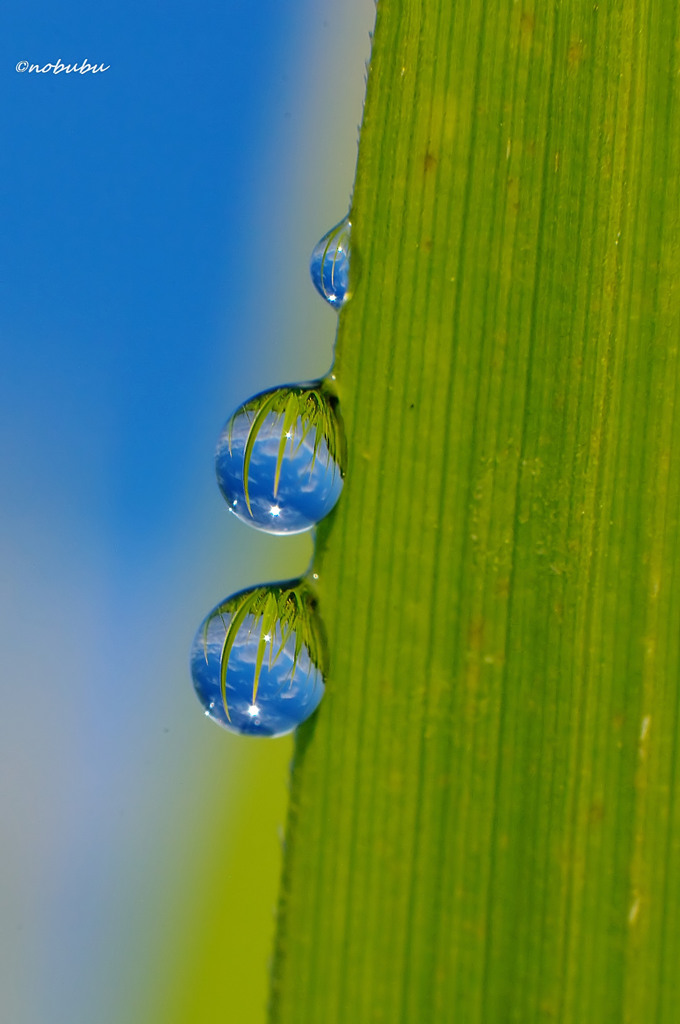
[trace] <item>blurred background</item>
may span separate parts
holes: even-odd
[[[264,387],[321,376],[330,368],[337,317],[311,289],[308,256],[318,238],[347,212],[375,11],[373,0],[278,2],[87,4],[9,0],[0,19],[1,138],[0,381],[0,681],[0,1019],[8,1024],[264,1023],[292,739],[261,741],[230,736],[203,717],[188,675],[188,650],[199,621],[221,599],[244,586],[302,574],[312,556],[311,538],[267,538],[231,518],[214,482],[213,450],[223,423],[236,405]],[[17,73],[16,62],[56,63],[110,64],[98,75]]]

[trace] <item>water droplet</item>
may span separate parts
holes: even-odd
[[[310,271],[313,283],[321,296],[335,308],[339,309],[349,298],[349,271],[351,223],[347,217],[325,234],[314,248],[310,260]]]
[[[244,522],[261,530],[278,534],[292,534],[311,529],[332,510],[342,491],[344,464],[344,437],[335,399],[323,381],[307,385],[286,386],[259,394],[237,409],[226,425],[219,440],[216,455],[216,470],[219,485],[231,512]]]
[[[296,581],[244,590],[228,598],[211,611],[198,630],[191,650],[191,670],[195,690],[207,716],[230,731],[247,735],[280,736],[290,732],[314,712],[324,694],[325,642],[313,594],[305,582]]]

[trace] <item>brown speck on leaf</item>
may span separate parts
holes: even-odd
[[[471,652],[477,652],[481,651],[484,641],[485,622],[483,618],[478,617],[470,621],[468,627],[467,636],[468,650]]]
[[[600,822],[604,819],[605,811],[604,803],[599,800],[595,800],[590,805],[588,813],[588,818],[590,823],[593,824]]]
[[[437,164],[437,157],[428,150],[425,154],[423,164],[423,168],[425,173],[427,173],[435,168]]]
[[[534,16],[530,12],[525,12],[521,15],[520,22],[520,31],[522,36],[530,36],[533,34],[535,22]]]
[[[583,40],[577,39],[570,42],[567,53],[568,64],[570,68],[575,68],[583,61],[585,50]]]

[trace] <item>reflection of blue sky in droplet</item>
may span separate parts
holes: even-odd
[[[350,239],[351,225],[347,217],[324,235],[313,249],[310,259],[310,272],[313,283],[320,295],[335,308],[339,309],[348,298],[349,280]]]
[[[255,702],[253,696],[254,675],[260,636],[260,623],[248,615],[239,629],[229,657],[226,686],[229,718],[225,712],[220,685],[220,660],[226,632],[225,623],[219,615],[210,620],[206,639],[204,632],[205,622],[198,630],[191,653],[191,665],[195,688],[199,699],[211,718],[223,727],[242,734],[268,736],[280,736],[290,732],[313,713],[323,696],[324,686],[321,671],[311,663],[308,650],[303,646],[295,662],[295,636],[289,633],[284,645],[279,625],[267,638]]]
[[[289,432],[282,460],[278,485],[275,492],[276,471],[283,419],[271,412],[261,426],[255,440],[249,465],[248,484],[249,512],[243,485],[243,470],[246,443],[255,412],[237,414],[226,426],[218,445],[216,463],[218,482],[231,511],[242,521],[268,532],[293,534],[310,529],[330,512],[339,498],[343,483],[339,468],[331,458],[325,440],[321,441],[315,456],[314,450],[315,434],[313,429],[305,433],[301,420]]]

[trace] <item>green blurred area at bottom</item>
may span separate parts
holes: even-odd
[[[268,966],[271,959],[282,849],[282,838],[288,800],[289,765],[292,757],[292,738],[265,741],[224,735],[226,757],[206,757],[206,774],[212,794],[201,793],[200,798],[215,813],[201,814],[195,834],[178,836],[184,852],[176,859],[175,882],[168,887],[168,899],[176,903],[167,917],[173,927],[166,933],[159,932],[158,944],[148,959],[148,969],[156,976],[148,979],[148,999],[138,1020],[175,1024],[265,1024],[268,993]],[[206,722],[206,729],[219,731]]]

